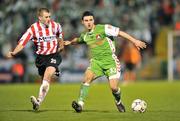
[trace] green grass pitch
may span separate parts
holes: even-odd
[[[80,84],[52,84],[50,88],[49,92],[45,100],[41,106],[39,111],[36,112],[32,111],[32,107],[29,96],[33,95],[37,96],[39,89],[40,84],[16,84],[8,85],[10,84],[0,85],[0,121],[180,121],[180,81],[176,81],[172,83],[156,81],[151,82],[140,82],[126,86],[121,86],[122,94],[122,98],[124,103],[126,107],[126,113],[119,113],[116,108],[114,102],[111,92],[107,83],[93,83],[90,88],[89,95],[86,101],[83,113],[75,113],[71,106],[71,102],[77,98],[79,92]],[[145,99],[148,105],[147,111],[144,113],[135,113],[131,111],[131,105],[132,101],[137,98]]]

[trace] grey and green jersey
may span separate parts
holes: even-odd
[[[119,30],[119,28],[109,25],[102,25],[98,24],[100,25],[96,25],[94,29],[89,32],[83,32],[78,39],[78,42],[81,43],[86,43],[88,46],[90,50],[91,58],[91,63],[90,67],[93,72],[98,76],[102,76],[103,74],[109,77],[112,76],[116,75],[120,70],[120,65],[118,60],[115,54],[115,43],[112,39],[112,36],[118,36]],[[97,67],[98,66],[100,67]],[[105,72],[106,71],[108,72]]]

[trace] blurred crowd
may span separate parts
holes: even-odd
[[[88,10],[93,11],[96,17],[95,19],[97,24],[100,23],[105,23],[110,24],[116,26],[137,38],[144,41],[148,43],[148,48],[142,53],[143,55],[137,64],[144,60],[156,56],[155,50],[157,37],[162,27],[167,26],[174,30],[180,30],[180,0],[0,0],[0,60],[3,61],[4,57],[8,50],[12,49],[16,46],[17,42],[21,36],[26,30],[29,26],[37,20],[36,15],[36,10],[40,7],[46,7],[51,9],[52,15],[52,19],[61,23],[63,29],[64,35],[64,39],[67,40],[79,35],[83,30],[81,23],[81,15],[83,11]],[[84,71],[88,64],[88,54],[87,49],[85,45],[75,45],[77,46],[66,47],[62,53],[63,57],[63,62],[60,67],[66,72],[79,72]],[[32,66],[34,61],[34,53],[31,51],[33,47],[31,42],[29,43],[23,52],[18,55],[15,62],[11,62],[12,66],[13,65],[21,62],[24,68],[24,72],[35,72]],[[126,48],[126,45],[129,46],[128,43],[121,38],[117,38],[118,57],[123,62],[123,53]],[[1,65],[0,70],[7,70],[11,67]],[[67,78],[65,76],[61,78]]]

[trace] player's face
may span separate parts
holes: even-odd
[[[94,28],[94,17],[92,16],[85,16],[82,21],[82,23],[85,27],[86,29],[90,30]]]
[[[43,11],[39,17],[40,22],[46,25],[47,27],[49,25],[51,14],[48,12]]]

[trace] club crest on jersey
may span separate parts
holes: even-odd
[[[101,36],[99,34],[97,35],[96,36],[97,41],[98,40],[102,40]]]

